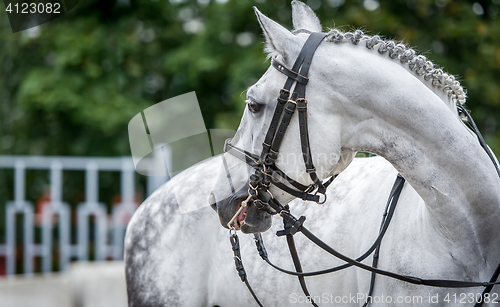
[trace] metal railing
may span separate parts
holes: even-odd
[[[53,157],[31,156],[0,156],[0,169],[14,169],[14,199],[5,203],[5,244],[0,244],[0,255],[6,258],[6,275],[15,275],[16,264],[16,216],[23,215],[23,237],[22,241],[23,259],[23,274],[32,275],[34,271],[34,262],[36,257],[41,257],[41,272],[46,273],[53,272],[53,252],[57,250],[56,260],[61,271],[66,268],[71,259],[88,260],[89,250],[90,217],[94,217],[93,242],[95,248],[94,255],[94,260],[104,260],[108,259],[119,260],[123,259],[123,243],[127,220],[123,216],[132,216],[137,207],[134,199],[135,183],[135,170],[131,157],[109,158],[85,157]],[[28,169],[48,170],[50,174],[50,197],[49,204],[41,208],[41,242],[36,244],[34,238],[35,222],[34,206],[32,202],[26,200],[26,173]],[[76,216],[76,244],[72,244],[71,209],[70,205],[62,200],[63,190],[63,170],[73,170],[85,172],[85,200],[77,205]],[[120,190],[121,202],[113,206],[109,221],[106,204],[99,202],[99,171],[109,171],[120,172]],[[147,195],[151,194],[154,190],[167,180],[167,177],[147,177]],[[58,216],[58,246],[54,250],[53,235],[53,216]]]

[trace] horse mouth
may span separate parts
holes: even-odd
[[[259,209],[253,202],[249,200],[245,190],[237,194],[218,202],[216,206],[220,221],[223,227],[240,231],[244,233],[254,233],[267,231],[271,226],[272,221],[271,216],[268,212]],[[245,206],[242,202],[247,200],[248,204]]]
[[[247,206],[245,206],[239,213],[236,218],[235,221],[234,226],[236,230],[241,230],[241,227],[243,224],[247,215],[247,212],[249,207]],[[238,206],[237,211],[241,208],[241,202]]]

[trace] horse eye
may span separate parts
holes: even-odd
[[[262,105],[256,102],[249,100],[247,104],[248,108],[252,113],[256,113],[260,111]]]

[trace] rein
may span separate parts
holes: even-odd
[[[358,258],[353,259],[337,251],[321,240],[304,227],[305,215],[298,219],[291,214],[289,206],[282,206],[268,190],[271,184],[296,197],[321,204],[326,201],[326,189],[335,179],[336,175],[324,182],[319,179],[312,161],[307,124],[307,102],[305,98],[305,91],[308,80],[307,75],[315,51],[326,35],[322,33],[312,33],[305,43],[292,68],[288,68],[273,58],[272,66],[288,77],[284,86],[280,91],[277,105],[264,141],[260,157],[232,145],[226,140],[224,151],[243,161],[254,168],[255,172],[249,178],[248,198],[244,202],[228,224],[236,269],[241,279],[245,284],[259,306],[263,306],[257,297],[250,285],[242,262],[238,237],[233,224],[244,207],[252,204],[272,215],[278,213],[283,220],[284,229],[276,233],[277,236],[285,236],[295,268],[295,272],[284,269],[272,263],[268,257],[261,234],[254,234],[254,238],[260,257],[271,266],[281,272],[298,277],[302,290],[313,306],[318,306],[309,293],[304,277],[321,275],[338,271],[353,266],[372,272],[368,296],[363,307],[369,304],[368,298],[372,295],[377,274],[400,280],[412,284],[444,288],[456,288],[485,287],[480,300],[473,307],[481,307],[487,294],[491,292],[494,285],[500,284],[497,280],[500,274],[500,263],[496,269],[489,282],[464,281],[440,279],[424,279],[412,276],[399,274],[377,268],[382,239],[388,228],[406,180],[399,173],[388,198],[377,238],[368,250]],[[275,164],[282,139],[296,109],[298,110],[302,154],[306,170],[314,184],[306,186],[294,180],[277,168]],[[293,237],[299,231],[312,242],[327,252],[346,263],[342,265],[320,271],[303,272],[298,253],[296,249]],[[466,116],[481,145],[492,161],[499,176],[500,170],[471,116],[461,105],[457,105],[458,112]],[[367,265],[361,262],[374,252],[372,265]],[[290,89],[295,81],[295,89],[290,96]],[[319,194],[325,197],[321,201]],[[285,181],[293,187],[287,186]]]

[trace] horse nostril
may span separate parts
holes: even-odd
[[[217,205],[215,195],[214,197],[213,193],[210,193],[209,198],[208,200],[210,205],[214,211],[217,211]]]

